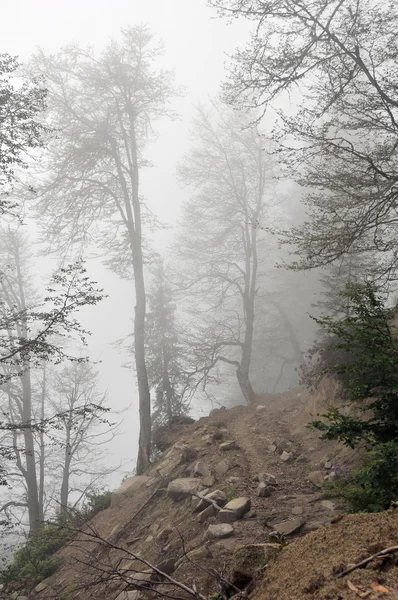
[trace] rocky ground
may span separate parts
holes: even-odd
[[[349,565],[387,546],[398,543],[398,519],[393,512],[380,515],[344,515],[344,506],[324,498],[323,489],[340,467],[351,468],[359,456],[331,442],[322,442],[307,428],[309,399],[301,390],[295,390],[283,395],[262,397],[257,408],[237,407],[229,410],[217,409],[208,417],[189,425],[178,425],[163,431],[159,444],[163,450],[162,456],[146,475],[129,479],[115,492],[111,507],[97,516],[59,555],[62,564],[59,570],[31,593],[29,598],[69,600],[82,599],[138,600],[145,597],[154,597],[154,589],[169,598],[189,598],[190,593],[154,572],[151,565],[206,598],[218,593],[233,597],[242,589],[256,600],[302,600],[313,598],[333,599],[394,597],[396,570],[393,558],[371,562],[368,568],[354,571],[351,575],[337,580],[335,576]],[[27,594],[21,589],[4,596],[16,600]]]

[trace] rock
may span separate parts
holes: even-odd
[[[277,555],[281,549],[281,544],[276,544],[266,543],[264,544],[258,544],[238,545],[234,551],[232,561],[232,568],[233,578],[232,583],[237,584],[242,584],[247,583],[257,575],[273,557]]]
[[[201,483],[199,479],[195,478],[179,478],[169,483],[167,490],[167,494],[171,499],[175,501],[179,501],[184,499],[189,496],[191,496],[193,492],[197,492],[201,487]]]
[[[278,484],[274,475],[273,475],[269,473],[263,472],[258,474],[258,479],[260,482],[264,482],[272,486],[276,487],[279,485]]]
[[[9,597],[10,600],[17,600],[18,596],[18,592],[13,592]]]
[[[301,454],[296,458],[296,462],[299,463],[306,463],[310,462],[310,460],[305,454]]]
[[[207,519],[217,515],[217,509],[213,506],[215,505],[210,505],[200,512],[197,518],[200,523],[207,521]]]
[[[181,451],[180,458],[180,463],[185,463],[189,462],[193,460],[197,457],[198,453],[198,451],[197,450],[186,445],[184,445]]]
[[[220,510],[218,514],[218,518],[219,522],[224,523],[231,523],[242,518],[249,511],[251,507],[251,501],[249,498],[241,497],[233,500],[229,502],[224,508]]]
[[[110,507],[118,506],[125,498],[130,498],[134,496],[137,492],[149,482],[152,478],[146,476],[140,475],[142,476],[135,476],[127,478],[112,494]]]
[[[256,517],[257,515],[256,511],[253,509],[249,510],[244,516],[245,519],[252,519]]]
[[[271,496],[273,489],[273,487],[264,482],[260,482],[258,486],[257,493],[259,497],[267,497]]]
[[[223,451],[228,451],[232,450],[237,449],[237,445],[235,441],[234,440],[230,440],[220,444],[220,450]]]
[[[153,578],[154,574],[153,570],[152,569],[148,569],[142,572],[136,572],[134,573],[128,578],[129,584],[134,585],[141,586],[147,584],[149,584]]]
[[[27,596],[18,595],[17,600],[29,600]]]
[[[224,459],[225,460],[220,461],[215,468],[215,471],[217,475],[222,476],[226,474],[231,467],[231,466],[228,460]]]
[[[240,482],[241,480],[241,478],[237,476],[232,476],[227,479],[227,481],[228,483],[235,484]]]
[[[278,447],[274,444],[270,444],[268,447],[269,452],[274,453],[276,452],[277,448]]]
[[[281,455],[280,458],[282,461],[288,463],[293,461],[294,456],[292,452],[288,452],[284,450]]]
[[[206,539],[219,539],[226,538],[232,536],[234,532],[234,528],[230,524],[226,523],[222,523],[220,524],[210,525],[207,530],[205,535]]]
[[[324,467],[325,469],[330,470],[332,467],[332,463],[329,459],[329,461],[325,462]]]
[[[256,407],[256,413],[258,414],[265,413],[267,411],[267,407],[263,405],[260,405]]]
[[[227,503],[227,498],[226,493],[220,490],[216,490],[206,495],[203,499],[200,499],[195,507],[194,512],[200,512],[212,504],[208,500],[215,500],[219,506],[223,506]]]
[[[304,511],[302,507],[298,506],[297,506],[292,509],[292,514],[295,515],[299,515],[303,514]]]
[[[48,584],[47,584],[43,581],[36,585],[36,586],[34,589],[34,590],[36,593],[40,593],[40,592],[45,590],[48,586]],[[10,596],[11,600],[13,599]]]
[[[168,575],[172,575],[174,572],[176,568],[176,559],[174,558],[168,558],[155,565],[157,569]]]
[[[195,465],[193,469],[193,476],[199,477],[204,476],[202,477],[207,477],[211,476],[211,472],[208,466],[204,463],[199,461]]]
[[[330,471],[328,475],[326,477],[328,482],[330,482],[336,479],[337,475],[335,471]]]
[[[324,482],[324,477],[322,472],[320,471],[313,471],[308,474],[308,480],[320,489],[323,486]]]
[[[202,485],[205,487],[212,487],[215,483],[215,479],[213,476],[209,476],[207,477],[203,477],[202,480]]]
[[[299,531],[303,526],[305,522],[303,519],[297,518],[279,523],[274,526],[275,531],[280,534],[285,535],[290,535]]]
[[[336,508],[334,503],[328,500],[325,500],[321,501],[320,505],[324,508],[331,511],[334,511],[335,509]]]
[[[169,537],[173,532],[173,528],[170,526],[166,526],[165,528],[160,531],[156,538],[159,545],[163,546],[165,544]]]
[[[149,543],[153,541],[154,539],[155,538],[151,535],[150,535],[145,539],[145,543]]]

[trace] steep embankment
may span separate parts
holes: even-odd
[[[59,555],[62,564],[59,570],[31,594],[31,598],[68,600],[81,599],[138,600],[155,587],[165,597],[189,598],[188,593],[163,580],[158,584],[147,562],[206,597],[218,592],[232,595],[238,591],[228,585],[231,581],[238,589],[251,582],[248,590],[256,600],[288,600],[354,598],[356,593],[347,586],[347,578],[333,580],[334,575],[351,563],[398,541],[398,519],[395,514],[340,516],[341,507],[323,498],[319,487],[326,477],[333,477],[333,465],[352,464],[357,456],[333,443],[323,443],[306,426],[310,412],[325,409],[325,403],[333,402],[334,387],[329,383],[329,390],[309,400],[300,390],[262,398],[263,405],[256,408],[236,407],[230,410],[219,410],[193,424],[176,427],[163,435],[162,442],[167,448],[158,462],[145,477],[130,478],[115,494],[111,507],[100,513]],[[241,515],[226,510],[221,515],[213,506],[197,512],[198,499],[188,492],[198,489],[204,494],[218,490],[213,498],[221,504],[239,498],[250,499],[251,506],[242,501]],[[388,573],[378,574],[369,569],[353,572],[352,581],[364,583],[358,594],[369,590],[368,599],[379,597],[369,585],[379,580],[392,590],[396,570],[393,566]],[[268,545],[270,534],[276,531],[285,534],[290,545]],[[189,478],[175,485],[168,485],[178,478]]]

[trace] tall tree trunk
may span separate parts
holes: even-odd
[[[134,323],[134,340],[135,362],[139,399],[139,415],[140,423],[139,444],[136,468],[137,474],[141,474],[150,466],[151,436],[151,403],[145,356],[145,330],[146,298],[143,268],[142,239],[141,207],[139,195],[139,181],[138,162],[134,119],[131,115],[131,126],[129,135],[130,147],[126,146],[126,151],[129,158],[129,173],[131,185],[131,197],[125,177],[125,170],[120,159],[116,141],[112,136],[109,137],[112,153],[124,196],[124,207],[125,213],[120,209],[128,230],[129,241],[132,257],[136,301]]]
[[[136,372],[138,385],[140,426],[139,444],[136,471],[138,475],[142,474],[150,465],[151,437],[151,409],[149,385],[148,380],[145,357],[145,324],[146,302],[141,249],[140,247],[140,259],[134,267],[136,299],[134,326],[134,340]]]
[[[40,445],[39,466],[39,501],[40,521],[44,523],[44,488],[45,466],[45,454],[44,435],[43,428],[41,428],[39,436]],[[46,384],[46,366],[44,363],[43,368],[43,378],[42,385],[41,404],[41,408],[40,415],[41,423],[44,423],[45,413],[45,406]]]
[[[34,535],[38,530],[42,524],[40,517],[40,513],[37,481],[36,466],[34,443],[34,439],[31,426],[32,422],[31,413],[31,389],[30,372],[27,366],[25,371],[21,377],[23,393],[23,421],[26,426],[23,431],[26,468],[27,499],[28,503],[29,527],[29,534]]]

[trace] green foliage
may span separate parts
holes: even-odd
[[[92,519],[95,515],[109,507],[111,502],[112,492],[108,490],[103,491],[94,491],[87,494],[86,500],[83,507],[82,514],[86,521]]]
[[[55,572],[59,566],[59,561],[54,555],[70,538],[70,533],[67,529],[54,525],[48,525],[38,531],[36,535],[28,539],[25,545],[18,550],[11,565],[2,573],[1,578],[4,583],[15,581],[24,581],[25,585],[28,585],[32,587]]]
[[[77,589],[78,588],[78,584],[76,583],[72,583],[65,588],[62,595],[60,596],[60,600],[72,600],[74,593]]]
[[[315,320],[327,331],[330,349],[348,355],[351,359],[341,361],[338,357],[328,365],[324,372],[339,376],[344,392],[349,401],[361,402],[362,416],[345,415],[340,408],[331,409],[325,414],[321,415],[322,419],[312,422],[312,426],[322,432],[322,437],[326,439],[336,439],[353,448],[363,441],[368,452],[368,456],[363,468],[351,477],[343,495],[353,509],[372,511],[381,510],[388,507],[391,501],[398,497],[398,377],[398,340],[391,323],[395,310],[386,307],[380,294],[369,284],[346,286],[344,294],[350,307],[349,315],[339,320],[329,317]]]

